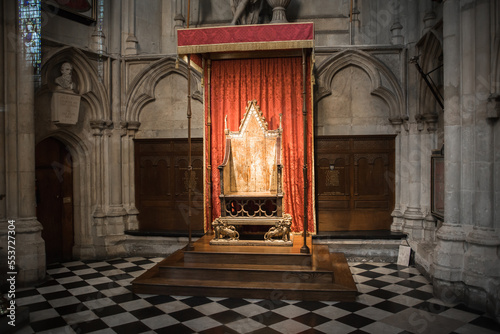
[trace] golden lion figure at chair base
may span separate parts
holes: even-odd
[[[264,235],[264,240],[267,241],[275,241],[275,237],[279,238],[283,241],[290,241],[290,237],[291,227],[292,218],[290,214],[284,214],[282,220],[277,223],[276,222],[276,226],[270,228],[268,232]]]
[[[220,219],[216,218],[212,224],[214,231],[215,235],[214,240],[218,240],[227,238],[230,240],[239,240],[239,235],[238,231],[236,231],[235,227],[224,222]]]

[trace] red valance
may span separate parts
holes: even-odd
[[[313,23],[288,23],[284,24],[248,25],[203,28],[185,29],[178,29],[178,46],[177,50],[178,54],[204,53],[219,52],[246,51],[267,50],[278,50],[295,49],[312,48],[314,41],[314,30]]]

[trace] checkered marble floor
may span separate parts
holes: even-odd
[[[268,300],[173,296],[135,294],[131,292],[131,281],[164,258],[133,257],[106,261],[78,261],[48,266],[49,279],[41,285],[17,291],[17,306],[28,306],[30,313],[30,324],[18,329],[18,333],[201,333],[354,333],[472,333],[500,333],[500,325],[483,314],[456,303],[445,303],[433,297],[431,284],[414,267],[400,267],[394,264],[382,263],[348,263],[360,293],[355,302],[312,302],[272,299],[279,296],[279,291]]]

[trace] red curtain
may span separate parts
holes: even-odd
[[[223,60],[212,61],[210,86],[211,138],[206,138],[206,146],[210,142],[211,151],[212,195],[212,213],[208,212],[209,196],[205,196],[207,212],[207,230],[214,218],[220,217],[220,179],[218,167],[223,162],[224,148],[224,119],[227,114],[228,130],[237,131],[249,100],[256,100],[268,124],[268,129],[273,130],[279,127],[279,114],[282,113],[283,140],[282,145],[284,212],[293,216],[292,231],[302,231],[304,219],[304,204],[303,159],[304,155],[303,132],[303,90],[302,57],[288,57],[286,58],[270,58]],[[313,172],[312,157],[312,116],[309,60],[306,72],[307,139],[308,167],[308,231],[315,231],[313,206],[312,177]],[[209,179],[207,174],[207,192]],[[205,120],[209,119],[206,113]]]

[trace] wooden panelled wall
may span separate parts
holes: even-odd
[[[137,139],[135,145],[136,204],[139,211],[139,229],[143,231],[160,231],[187,232],[189,219],[188,214],[188,143],[187,139]],[[203,231],[203,143],[201,139],[192,139],[192,162],[193,170],[191,179],[192,197],[193,201],[191,221],[193,231]]]
[[[389,230],[392,222],[391,213],[394,207],[395,172],[395,135],[383,135],[381,136],[322,136],[316,138],[315,147],[316,203],[318,232],[368,230]],[[135,141],[136,203],[139,210],[139,229],[145,231],[166,231],[187,232],[188,212],[187,139],[143,139]],[[193,191],[192,231],[203,231],[203,148],[202,139],[192,139],[193,151],[192,155],[193,175],[191,182]]]
[[[395,172],[395,141],[393,135],[387,136],[327,136],[317,137],[315,145],[316,156],[315,165],[317,205],[318,232],[335,231],[378,230],[389,230],[392,222],[391,213],[394,207]]]

